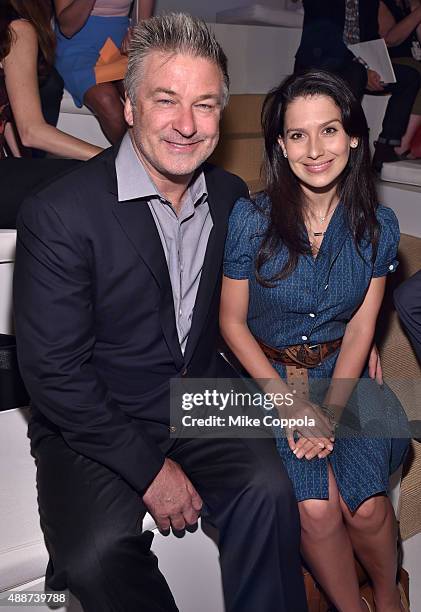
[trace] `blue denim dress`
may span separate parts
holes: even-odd
[[[384,276],[395,270],[398,264],[396,257],[399,240],[399,226],[394,212],[389,208],[379,205],[376,215],[381,229],[376,259],[372,262],[372,249],[369,243],[361,244],[358,251],[348,226],[343,205],[339,204],[333,214],[317,257],[306,255],[300,256],[297,268],[288,278],[275,282],[273,287],[262,287],[255,278],[255,263],[258,250],[268,222],[269,199],[264,194],[255,201],[241,199],[236,202],[230,218],[224,258],[224,275],[234,279],[249,279],[248,325],[253,335],[269,345],[278,348],[299,344],[316,344],[343,337],[347,323],[362,302],[372,278]],[[336,438],[333,452],[325,459],[300,460],[295,457],[283,436],[277,437],[277,447],[293,483],[297,500],[328,498],[328,462],[331,464],[340,494],[352,512],[364,501],[377,493],[387,492],[390,473],[396,469],[403,460],[408,444],[406,437],[396,440],[386,437],[364,437],[360,435]],[[374,396],[384,404],[379,408],[397,414],[401,422],[406,421],[402,408],[391,390],[386,386]],[[288,258],[287,248],[281,245],[277,254],[261,268],[261,274],[268,279],[280,271]],[[310,380],[331,378],[339,350],[320,365],[308,371]],[[273,364],[281,376],[285,378],[285,368],[279,364]]]

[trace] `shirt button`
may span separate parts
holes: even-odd
[[[302,340],[306,341],[308,338],[307,336],[303,335],[302,338]]]
[[[389,270],[392,270],[390,271],[394,270],[394,266],[392,263],[389,267]]]
[[[313,313],[309,313],[309,315],[311,318],[315,318],[316,315]]]
[[[182,375],[183,377],[187,375],[188,371],[187,368],[184,368],[181,373],[181,377]]]
[[[175,433],[177,430],[178,429],[174,426],[169,426],[169,428],[168,428],[171,433]]]

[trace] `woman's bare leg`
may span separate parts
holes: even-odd
[[[376,608],[382,612],[400,612],[400,599],[396,584],[397,562],[397,524],[393,508],[388,497],[384,495],[378,495],[368,499],[360,505],[356,512],[351,513],[345,503],[341,499],[341,505],[344,518],[351,541],[356,554],[364,566],[372,581]]]
[[[410,148],[411,142],[417,130],[421,124],[421,115],[411,114],[409,120],[407,128],[405,133],[402,139],[400,147],[395,147],[395,152],[399,154],[406,153]]]
[[[361,601],[353,551],[351,543],[343,519],[339,494],[333,472],[329,466],[329,500],[312,499],[299,502],[299,507],[302,531],[301,540],[301,546],[302,554],[314,577],[322,587],[331,601],[340,612],[368,612]]]
[[[113,144],[119,141],[125,133],[127,126],[124,119],[123,106],[118,88],[115,83],[102,83],[95,85],[88,89],[84,96],[84,103],[97,117],[103,131],[108,140]]]

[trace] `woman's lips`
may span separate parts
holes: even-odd
[[[313,164],[304,164],[305,167],[308,172],[316,174],[321,173],[330,168],[334,160],[332,159],[333,160],[328,160],[324,162],[321,162]]]

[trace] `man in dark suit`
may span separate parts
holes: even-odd
[[[324,2],[320,0],[303,0],[305,14],[301,42],[296,54],[295,71],[311,68],[321,68],[338,74],[346,80],[356,97],[362,99],[365,92],[375,95],[391,93],[383,121],[382,129],[376,144],[373,166],[379,172],[383,163],[401,159],[395,150],[400,144],[407,127],[410,114],[421,83],[418,71],[408,66],[394,65],[396,84],[382,84],[379,75],[349,50],[348,45],[359,42],[363,42],[379,38],[378,12],[380,0],[331,0]]]
[[[142,519],[149,510],[161,531],[180,530],[196,523],[201,512],[219,529],[222,576],[227,610],[238,612],[305,612],[306,605],[299,554],[299,521],[292,488],[271,439],[178,439],[170,436],[169,379],[180,377],[215,377],[223,373],[216,349],[222,261],[228,215],[235,200],[248,192],[242,180],[204,162],[217,145],[220,114],[229,94],[226,56],[204,23],[185,15],[169,15],[142,22],[133,32],[127,73],[125,114],[129,129],[119,148],[110,149],[44,189],[23,205],[19,220],[15,276],[15,314],[20,367],[33,403],[29,432],[36,463],[41,522],[50,556],[46,582],[53,589],[71,588],[87,612],[175,611],[177,607],[150,548],[153,534],[142,531]]]

